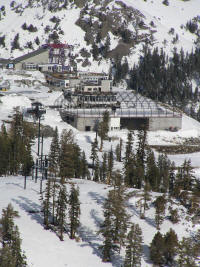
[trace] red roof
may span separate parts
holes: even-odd
[[[49,47],[56,48],[67,48],[70,46],[67,44],[60,43],[58,44],[48,44]]]

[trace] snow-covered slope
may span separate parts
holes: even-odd
[[[0,211],[10,203],[13,205],[14,209],[19,212],[20,218],[15,220],[16,224],[18,225],[22,240],[22,247],[27,257],[28,267],[81,267],[120,267],[123,263],[124,251],[122,251],[120,256],[116,254],[113,258],[113,263],[105,263],[101,260],[99,247],[103,241],[102,235],[98,234],[100,225],[103,220],[103,202],[107,194],[111,187],[90,181],[74,179],[72,181],[79,186],[80,190],[81,214],[81,226],[79,230],[80,241],[70,240],[68,234],[64,234],[64,240],[62,243],[53,231],[49,230],[44,230],[40,200],[40,182],[36,182],[28,178],[27,185],[27,190],[23,189],[24,177],[5,177],[0,179]],[[148,251],[147,247],[151,243],[152,239],[156,232],[154,217],[155,210],[152,206],[146,213],[146,220],[139,219],[139,208],[136,208],[137,196],[129,200],[128,210],[131,216],[131,221],[139,224],[143,232],[143,248],[142,267],[150,267],[152,265],[148,258]],[[161,227],[161,233],[165,234],[171,227],[175,230],[179,239],[186,237],[194,231],[198,229],[198,227],[187,221],[185,210],[182,208],[179,213],[181,220],[178,224],[172,224],[169,220],[165,220]],[[160,194],[155,194],[152,194],[152,200]],[[180,208],[175,203],[173,208]]]
[[[130,65],[137,61],[138,57],[141,53],[142,46],[146,41],[141,39],[143,35],[147,34],[147,39],[151,47],[164,47],[164,51],[169,54],[176,47],[179,51],[182,47],[186,51],[191,51],[195,46],[195,41],[197,36],[187,31],[185,27],[187,22],[198,15],[200,10],[199,0],[182,1],[180,0],[169,0],[169,6],[162,4],[163,0],[154,0],[150,1],[138,0],[133,1],[129,0],[123,0],[124,6],[118,1],[111,0],[106,2],[90,1],[87,4],[90,10],[94,9],[98,13],[110,16],[111,12],[119,20],[119,12],[122,17],[120,26],[131,31],[134,36],[140,36],[141,41],[132,46],[128,58]],[[85,39],[85,32],[79,26],[75,24],[80,17],[83,16],[85,21],[91,21],[92,25],[98,20],[93,11],[93,15],[86,11],[83,15],[79,15],[83,8],[76,7],[76,4],[69,4],[64,8],[57,9],[53,12],[48,11],[48,6],[53,1],[49,1],[48,4],[42,4],[43,1],[30,1],[31,5],[28,5],[27,1],[21,0],[16,0],[14,5],[10,7],[10,1],[5,0],[1,0],[0,7],[5,6],[5,11],[0,11],[0,37],[5,36],[5,47],[0,44],[0,58],[16,57],[32,50],[26,46],[30,41],[34,50],[42,44],[48,42],[48,35],[54,31],[58,33],[61,42],[65,42],[74,46],[74,55],[81,59],[80,52],[83,47],[90,53],[92,48],[91,44],[86,44]],[[85,67],[95,70],[108,70],[109,66],[108,61],[102,59],[98,62],[94,62],[89,59],[92,64]],[[110,41],[111,39],[110,49],[114,49],[121,41],[120,37],[112,34],[109,30]],[[133,8],[133,14],[139,14],[134,16],[128,21],[123,19],[124,11]],[[18,32],[19,38],[20,49],[11,49],[13,40]],[[28,26],[32,25],[37,28],[37,32],[32,32],[22,29],[24,22]],[[139,20],[142,20],[145,27],[139,29],[135,23]],[[55,16],[60,20],[58,25],[50,20]],[[35,43],[36,36],[39,38],[40,44]],[[105,42],[106,37],[103,37],[101,45]],[[169,33],[170,29],[174,29],[174,33]],[[64,1],[60,1],[60,8]],[[78,68],[82,68],[82,64],[79,64]],[[178,34],[178,41],[175,40]]]

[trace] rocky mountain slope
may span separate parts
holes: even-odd
[[[174,48],[181,49],[182,46],[185,51],[190,51],[199,44],[200,26],[200,19],[198,15],[198,0],[183,1],[181,0],[145,0],[139,0],[135,1],[127,0],[120,1],[110,0],[93,0],[89,1],[75,0],[63,0],[57,1],[53,0],[49,1],[45,0],[18,0],[12,1],[2,0],[0,6],[0,58],[6,58],[15,57],[31,51],[48,42],[64,42],[73,45],[73,53],[79,68],[86,68],[104,70],[108,70],[110,61],[122,60],[123,61],[128,60],[130,66],[134,64],[140,56],[143,45],[147,44],[150,48],[159,47],[163,47],[166,52],[170,54]]]

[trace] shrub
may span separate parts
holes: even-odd
[[[16,49],[20,49],[19,40],[19,34],[18,32],[14,38],[13,42],[12,43],[12,50]]]
[[[174,223],[174,224],[179,222],[179,218],[178,209],[174,209],[170,208],[169,212],[170,210],[170,214],[169,218],[172,223]]]
[[[24,30],[27,30],[27,26],[25,22],[22,26],[23,31]]]
[[[167,6],[169,6],[169,1],[168,0],[164,0],[162,3]]]
[[[37,27],[34,27],[31,23],[27,28],[28,31],[31,32],[37,32]]]
[[[193,21],[188,21],[190,22],[187,22],[186,26],[186,30],[187,28],[191,33],[195,33],[198,28],[198,24],[197,23]]]
[[[5,46],[5,35],[1,37],[0,38],[0,46],[6,47]]]

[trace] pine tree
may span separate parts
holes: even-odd
[[[26,257],[24,253],[22,252],[21,247],[21,241],[19,231],[17,226],[14,226],[12,237],[11,249],[12,251],[12,256],[16,265],[14,266],[27,266],[26,259]]]
[[[138,133],[137,138],[138,136],[138,142],[137,151],[136,153],[138,161],[140,161],[141,164],[144,168],[145,158],[145,151],[147,144],[147,133],[146,126],[144,125],[142,130],[139,130]]]
[[[75,170],[74,165],[75,165],[73,156],[74,154],[74,139],[73,135],[71,131],[66,131],[64,130],[61,135],[61,139],[60,156],[59,163],[60,161],[60,174],[61,178],[73,178],[75,175]]]
[[[172,162],[170,167],[169,174],[169,194],[172,195],[173,193],[174,186],[175,180],[175,164],[176,163]]]
[[[120,137],[120,141],[119,144],[117,144],[115,152],[116,156],[116,160],[120,162],[122,161],[122,143],[123,145],[122,140]]]
[[[123,165],[124,173],[124,181],[127,186],[132,186],[134,185],[135,171],[135,156],[133,152],[133,136],[132,132],[129,132],[127,138],[125,154],[124,161],[124,167]]]
[[[105,153],[107,152],[103,153],[102,158],[102,164],[100,170],[100,178],[101,182],[104,182],[105,183],[107,175],[107,170],[108,172],[107,167],[108,163],[107,162],[107,153]]]
[[[160,232],[157,232],[154,237],[151,243],[150,248],[150,258],[154,264],[159,265],[157,266],[161,266],[163,265],[165,261],[164,254],[165,246],[164,242],[164,238]]]
[[[173,266],[175,262],[175,257],[177,253],[178,249],[178,245],[179,245],[177,236],[174,230],[172,229],[170,229],[166,234],[164,237],[165,247],[164,255],[165,257],[165,261],[168,266]]]
[[[79,193],[79,189],[77,188],[75,188],[74,184],[72,184],[69,197],[69,211],[70,229],[70,238],[73,239],[75,238],[75,234],[77,233],[77,230],[80,224],[79,218],[80,216],[80,210]]]
[[[164,219],[165,211],[166,200],[165,199],[163,196],[160,196],[156,198],[155,203],[156,212],[155,215],[155,220],[157,229],[160,230],[160,226],[162,223]]]
[[[116,188],[121,186],[122,184],[122,175],[120,170],[118,168],[117,170],[113,172],[113,177],[112,181],[113,179],[114,190],[116,190]]]
[[[6,209],[2,209],[2,217],[0,220],[0,232],[2,247],[0,250],[0,266],[5,267],[3,266],[10,267],[14,267],[18,266],[23,267],[27,266],[26,259],[26,258],[24,254],[21,249],[21,241],[18,228],[14,223],[14,218],[19,217],[18,212],[14,211],[14,210],[11,204],[9,204]]]
[[[3,209],[2,212],[2,218],[0,220],[1,228],[0,226],[1,232],[2,241],[3,247],[6,244],[10,244],[12,239],[12,234],[14,226],[14,218],[15,218],[19,217],[18,212],[14,210],[11,204],[9,204],[6,209]]]
[[[66,186],[64,182],[64,178],[62,178],[60,183],[60,187],[57,202],[57,206],[56,204],[57,210],[56,221],[58,226],[59,232],[59,237],[62,242],[63,240],[63,235],[65,228],[65,224],[66,214],[68,202],[68,198],[67,193]]]
[[[112,202],[113,222],[113,241],[116,245],[118,250],[120,251],[122,245],[124,245],[127,229],[129,221],[129,217],[126,210],[126,202],[128,198],[128,197],[125,192],[126,190],[126,188],[120,185],[121,186],[116,187],[115,190],[111,191],[112,193]]]
[[[52,179],[50,193],[52,200],[51,204],[52,206],[52,221],[53,225],[57,224],[56,217],[55,212],[56,214],[56,207],[57,203],[56,202],[59,192],[59,185],[55,177],[53,178]]]
[[[107,179],[106,183],[109,184],[113,183],[112,182],[113,174],[114,158],[113,155],[112,146],[111,149],[108,154],[108,158],[107,161],[108,159],[107,170]]]
[[[99,232],[103,235],[104,239],[102,247],[101,245],[103,259],[101,259],[105,262],[107,262],[111,261],[111,254],[113,250],[115,247],[113,243],[113,235],[112,216],[113,216],[112,214],[111,191],[109,191],[108,196],[105,201],[104,205],[103,209],[104,208],[103,212],[104,214],[104,222],[102,226],[101,225],[101,229]]]
[[[141,162],[141,161],[136,159],[135,161],[134,176],[133,182],[133,186],[138,189],[141,189],[143,182],[144,184],[145,176],[145,169]]]
[[[58,133],[58,129],[56,126],[54,133],[50,147],[49,158],[48,156],[49,162],[49,171],[51,176],[57,177],[59,171],[59,167],[60,151],[59,138]]]
[[[51,191],[52,183],[50,179],[48,179],[46,185],[46,187],[44,193],[43,206],[44,222],[45,228],[48,229],[49,225],[49,219],[51,212],[52,205],[51,200]]]
[[[101,246],[102,250],[103,257],[102,261],[107,262],[111,261],[111,254],[114,247],[112,239],[112,218],[111,205],[110,200],[108,195],[108,199],[106,199],[104,206],[104,222],[100,231],[102,234],[104,238],[103,245]]]
[[[29,176],[31,172],[32,168],[34,164],[34,163],[31,151],[31,143],[29,142],[28,144],[28,142],[22,146],[22,150],[21,151],[23,155],[21,160],[22,168],[21,166],[22,174],[24,177],[24,189],[26,189],[26,182],[27,176]]]
[[[99,182],[100,172],[100,170],[99,161],[98,156],[95,161],[94,172],[93,179],[95,182]]]
[[[128,133],[126,145],[125,155],[124,159],[125,163],[127,163],[133,152],[133,134],[131,131]]]
[[[101,122],[99,124],[98,130],[98,134],[100,138],[101,142],[100,140],[100,149],[98,150],[102,151],[103,145],[103,141],[108,138],[109,124],[109,120],[110,120],[109,116],[109,112],[107,111],[106,110],[103,114],[103,118]]]
[[[0,266],[2,267],[6,266],[7,267],[16,267],[16,264],[15,259],[12,253],[12,250],[9,245],[5,245],[1,250],[0,248]],[[26,266],[25,264],[24,266]]]
[[[98,148],[98,142],[96,138],[95,139],[93,143],[92,141],[91,148],[91,154],[90,158],[92,161],[93,169],[94,167],[94,163],[96,160],[98,156],[97,154]]]
[[[151,199],[150,190],[150,186],[148,182],[149,181],[145,181],[144,189],[142,193],[141,197],[139,201],[140,211],[140,218],[144,219],[145,217],[145,213],[148,208],[148,203]]]
[[[12,50],[16,49],[20,49],[19,38],[19,33],[17,33],[14,38],[13,42],[12,43]]]
[[[159,179],[159,171],[155,161],[155,157],[153,151],[149,150],[148,153],[147,157],[146,172],[146,178],[145,178],[149,183],[153,191],[159,191],[160,182]]]
[[[1,127],[0,138],[0,171],[0,175],[6,175],[8,173],[9,169],[9,162],[10,144],[10,140],[8,136],[6,128],[4,124],[3,123]]]
[[[21,158],[23,155],[21,152],[22,146],[23,126],[23,117],[21,113],[20,113],[18,109],[14,109],[15,112],[12,119],[10,128],[9,133],[11,140],[10,145],[11,143],[10,150],[10,156],[9,154],[10,162],[10,174],[13,175],[18,173],[20,168]]]
[[[179,245],[178,257],[177,264],[178,267],[198,267],[197,263],[196,262],[197,257],[196,257],[194,248],[193,243],[191,239],[192,238],[183,238]]]
[[[142,248],[142,231],[138,224],[133,224],[127,236],[126,247],[126,252],[124,264],[124,267],[139,267],[141,266]]]
[[[81,171],[81,177],[82,179],[86,179],[90,180],[90,174],[88,168],[88,164],[85,153],[86,152],[82,151],[81,158],[81,169],[80,167]]]
[[[72,177],[79,178],[81,177],[81,150],[79,146],[77,144],[73,144],[73,152],[72,156],[74,164],[74,176]]]
[[[159,182],[160,186],[159,187],[159,191],[166,192],[168,191],[169,186],[170,172],[171,164],[169,160],[166,155],[160,154],[162,155],[159,155],[157,163],[159,175]]]
[[[102,234],[104,238],[104,242],[102,247],[103,255],[103,261],[110,261],[111,259],[111,254],[114,250],[118,250],[116,251],[120,252],[121,246],[124,245],[125,241],[126,233],[129,221],[129,216],[127,215],[126,208],[126,201],[129,197],[129,196],[125,194],[125,188],[120,186],[113,190],[109,191],[108,196],[105,201],[104,206],[104,222],[100,231]]]
[[[191,190],[193,189],[194,177],[193,173],[193,169],[191,165],[191,161],[189,158],[188,162],[186,159],[184,162],[182,166],[181,165],[182,169],[182,178],[181,176],[183,186],[183,190]]]

